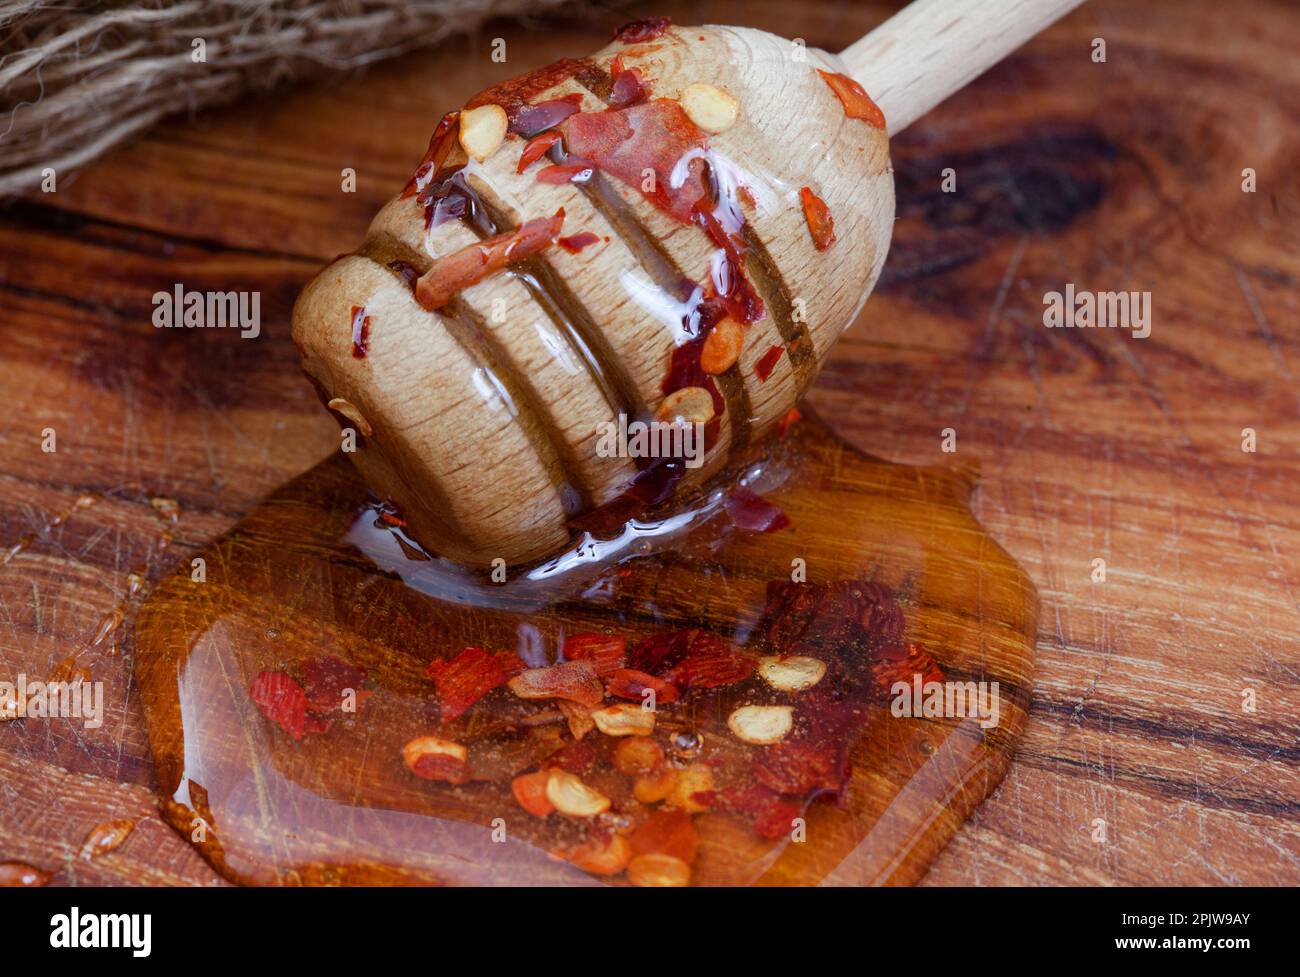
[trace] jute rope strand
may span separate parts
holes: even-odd
[[[0,197],[38,188],[45,168],[53,168],[60,177],[169,114],[193,110],[314,74],[355,69],[473,28],[492,16],[528,12],[558,5],[566,0],[153,0],[93,2],[79,0],[0,0]],[[203,39],[205,60],[195,61],[193,41]]]

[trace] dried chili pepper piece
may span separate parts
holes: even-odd
[[[529,667],[519,656],[515,651],[501,651],[493,654],[502,668],[507,679],[513,678]]]
[[[790,520],[783,510],[745,487],[737,487],[729,494],[725,504],[725,509],[732,524],[746,530],[762,533],[777,532],[789,526]]]
[[[693,205],[708,193],[702,175],[704,168],[701,152],[707,148],[707,135],[688,118],[677,101],[665,99],[653,99],[624,109],[576,114],[562,124],[566,147],[571,153],[594,162],[599,169],[640,192],[655,205],[681,222],[690,222]],[[684,159],[690,160],[677,175],[681,181],[674,185],[674,171]],[[654,173],[654,182],[647,180],[646,169]]]
[[[512,792],[520,806],[527,812],[537,817],[544,818],[554,811],[554,806],[547,797],[546,791],[549,774],[545,769],[516,776],[511,783]]]
[[[777,433],[779,438],[785,438],[788,434],[791,428],[802,419],[802,414],[796,407],[792,407],[782,418],[777,427]]]
[[[892,695],[892,686],[901,681],[911,687],[918,675],[922,685],[944,681],[944,674],[927,649],[916,643],[898,643],[885,646],[873,652],[870,663],[871,681],[877,697],[887,698]]]
[[[584,183],[589,181],[595,172],[595,166],[591,161],[576,157],[569,157],[564,163],[548,165],[537,172],[536,177],[538,182],[555,185],[570,183]]]
[[[371,321],[365,306],[351,306],[351,352],[353,357],[358,359],[365,358],[367,354]]]
[[[381,524],[394,527],[403,528],[407,526],[407,521],[397,505],[390,500],[384,500],[375,507],[376,521],[375,525],[378,529]]]
[[[640,471],[629,484],[624,495],[607,504],[610,510],[618,510],[620,499],[626,501],[633,507],[625,519],[638,514],[646,508],[660,504],[672,496],[676,485],[687,472],[684,459],[669,457],[660,457],[653,460],[652,464]],[[716,429],[716,421],[704,425],[704,442],[706,451],[712,444],[714,436],[712,431]]]
[[[559,133],[547,131],[540,134],[529,140],[522,151],[517,168],[517,173],[521,174],[531,165],[562,141]]]
[[[810,234],[817,250],[824,251],[836,241],[833,218],[825,202],[805,185],[800,191],[802,207]]]
[[[562,859],[591,874],[602,876],[614,876],[624,871],[631,856],[629,843],[625,837],[608,830],[593,830],[587,839],[578,845],[560,848],[552,852],[554,856]]]
[[[453,220],[465,221],[486,232],[489,222],[485,219],[479,199],[465,181],[462,167],[440,171],[420,193],[416,200],[424,207],[425,227],[431,229]],[[401,269],[404,276],[406,269]]]
[[[327,713],[342,710],[346,690],[353,690],[358,704],[371,694],[361,689],[367,674],[366,670],[335,656],[318,656],[306,660],[302,666],[303,685],[307,700],[308,711],[315,713]]]
[[[411,766],[412,772],[424,779],[447,782],[456,785],[462,785],[470,780],[470,772],[467,764],[456,757],[445,754],[426,754],[417,758]]]
[[[757,666],[756,659],[741,652],[715,635],[700,631],[693,631],[686,655],[674,665],[659,673],[659,677],[682,690],[706,689],[720,687],[742,681],[752,675]]]
[[[869,590],[872,585],[851,581],[835,581],[824,583],[795,583],[788,581],[773,581],[768,584],[767,605],[754,635],[760,646],[775,654],[790,655],[832,656],[845,663],[855,663],[867,654],[871,645],[871,634],[862,622],[862,616],[877,599]]]
[[[806,741],[789,741],[776,744],[763,750],[751,766],[751,773],[756,781],[778,794],[792,795],[807,799],[821,792],[839,792],[846,779],[847,771],[841,752],[835,745],[816,746]]]
[[[657,633],[640,642],[629,657],[629,667],[638,671],[654,674],[660,670],[669,668],[681,661],[689,652],[692,638],[696,632],[689,630]]]
[[[573,742],[552,754],[548,759],[549,764],[580,776],[588,775],[594,770],[598,759],[597,751],[589,741]]]
[[[656,703],[669,703],[677,701],[681,694],[675,685],[647,673],[632,669],[620,669],[611,675],[607,688],[609,695],[641,703],[645,700],[645,693],[648,689],[654,693]]]
[[[765,382],[770,376],[786,348],[782,345],[777,344],[770,347],[764,355],[755,363],[755,372],[761,382]]]
[[[519,106],[513,113],[507,112],[509,131],[528,138],[556,127],[563,121],[581,110],[582,94],[574,93],[534,104]]]
[[[862,120],[875,128],[886,129],[886,121],[883,113],[859,83],[845,75],[817,69],[819,74],[841,102],[847,117]]]
[[[563,698],[590,706],[598,704],[604,697],[604,689],[592,662],[579,660],[566,662],[542,668],[528,669],[511,679],[508,684],[511,690],[518,696],[525,699],[540,699]]]
[[[553,245],[558,237],[564,221],[564,212],[562,207],[553,217],[532,218],[514,231],[496,235],[437,259],[416,283],[416,298],[425,309],[435,310],[442,307],[458,292],[482,280],[490,274]]]
[[[456,138],[460,112],[450,112],[443,116],[431,136],[427,151],[417,168],[415,173],[404,187],[400,195],[403,199],[413,196],[423,190],[429,181],[442,167]]]
[[[412,773],[424,779],[443,781],[461,785],[470,779],[470,771],[467,762],[467,749],[459,743],[434,736],[420,736],[409,741],[402,747],[402,758],[405,765]]]
[[[758,784],[750,784],[719,792],[716,802],[717,809],[747,817],[755,834],[764,840],[773,841],[789,836],[793,828],[792,822],[802,813],[800,804],[780,795],[768,788]]]
[[[606,678],[624,667],[626,651],[626,641],[625,637],[591,633],[567,635],[563,644],[562,655],[567,660],[585,660],[590,661],[599,677]]]
[[[532,99],[574,77],[581,77],[594,67],[591,59],[562,59],[522,75],[505,80],[478,93],[465,104],[466,110],[489,104],[499,104],[506,112],[511,123],[520,113],[528,108]]]
[[[304,734],[322,734],[328,732],[333,724],[333,720],[316,715],[308,714],[304,721]]]
[[[505,683],[509,678],[501,657],[476,647],[467,647],[450,660],[434,659],[426,669],[426,675],[434,680],[440,702],[440,718],[443,723],[456,719],[489,692]]]
[[[598,242],[601,238],[593,232],[585,231],[575,235],[559,238],[557,244],[569,253],[575,254],[579,253],[587,247]]]
[[[625,69],[617,72],[607,101],[609,107],[616,110],[623,109],[645,101],[649,96],[649,91],[643,82],[637,69]]]
[[[306,722],[307,696],[301,685],[284,671],[263,671],[258,674],[250,685],[250,696],[264,716],[276,723],[295,741],[302,739]]]
[[[612,40],[620,41],[624,43],[640,43],[660,37],[673,25],[669,16],[647,18],[630,21],[617,28],[612,36]]]

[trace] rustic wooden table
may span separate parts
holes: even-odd
[[[1299,274],[1300,10],[1284,2],[1094,0],[896,140],[898,227],[882,286],[833,356],[811,400],[850,440],[881,457],[940,463],[942,429],[956,430],[958,457],[983,463],[976,513],[1040,586],[1043,608],[1034,709],[1011,773],[932,865],[930,884],[1079,883],[1296,884],[1300,879],[1300,518],[1296,517],[1300,408],[1296,283]],[[0,211],[0,394],[0,680],[44,676],[72,653],[107,687],[102,728],[64,720],[0,722],[0,860],[23,859],[68,884],[213,884],[219,879],[180,836],[148,819],[116,851],[88,863],[75,856],[93,824],[154,811],[153,776],[132,669],[133,570],[156,580],[273,490],[335,449],[337,429],[300,376],[287,325],[295,293],[323,261],[355,245],[374,211],[408,176],[439,113],[497,77],[601,44],[627,12],[601,11],[526,29],[513,23],[374,69],[361,80],[328,83],[162,125],[132,145]],[[755,1],[635,4],[632,12],[762,27],[836,51],[883,19],[894,3]],[[264,334],[254,342],[220,330],[154,330],[150,296],[178,281],[191,289],[259,289]],[[1072,281],[1080,289],[1150,291],[1154,324],[1146,340],[1119,330],[1052,330],[1042,326],[1043,295]],[[489,60],[491,37],[508,38],[508,63]],[[357,193],[339,192],[342,168],[357,169]],[[956,171],[956,193],[939,187],[946,167]],[[1106,41],[1106,63],[1092,61],[1095,37]],[[1257,191],[1243,192],[1243,169],[1256,172]],[[1243,428],[1255,430],[1256,451],[1243,452]],[[52,427],[58,450],[41,450]]]

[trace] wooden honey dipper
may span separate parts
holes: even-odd
[[[892,234],[894,200],[887,131],[898,132],[1075,6],[1082,0],[918,0],[836,57],[761,31],[731,26],[675,27],[662,20],[633,22],[593,57],[560,62],[487,90],[441,121],[415,177],[376,215],[361,250],[332,262],[305,288],[293,311],[293,337],[322,399],[359,437],[352,458],[375,493],[395,506],[411,535],[433,552],[470,564],[529,562],[562,549],[577,528],[612,525],[717,472],[737,449],[774,429],[808,387],[838,335],[853,321],[881,272]],[[639,461],[607,450],[621,414],[625,421],[697,422],[706,451],[682,449]]]

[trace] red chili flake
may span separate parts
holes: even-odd
[[[562,698],[592,706],[597,704],[604,698],[604,689],[592,662],[579,660],[567,662],[542,668],[526,669],[509,681],[509,687],[519,698],[530,699]]]
[[[524,810],[535,816],[544,818],[554,811],[554,807],[547,796],[546,791],[549,775],[547,771],[543,770],[516,776],[511,783],[512,791],[517,801]]]
[[[581,113],[566,120],[563,125],[566,147],[570,152],[595,163],[601,170],[641,193],[657,207],[682,222],[690,222],[694,204],[709,193],[702,176],[704,161],[691,162],[679,186],[673,187],[671,178],[678,161],[693,150],[707,148],[707,134],[692,123],[676,100],[654,99],[621,110]],[[653,188],[648,190],[646,170],[654,172]]]
[[[870,647],[873,653],[887,645],[895,644],[901,641],[905,626],[903,611],[894,598],[892,591],[880,584],[869,584],[864,586],[862,593],[866,604],[861,616],[862,625],[867,634]]]
[[[702,631],[694,631],[686,656],[676,664],[659,673],[661,678],[682,690],[717,688],[744,680],[752,674],[756,666],[755,659],[742,653],[716,636]]]
[[[514,231],[500,234],[470,245],[437,259],[417,282],[416,297],[422,306],[432,310],[441,308],[457,293],[507,265],[520,261],[552,245],[558,237],[564,220],[562,207],[554,216],[531,219]]]
[[[607,688],[609,695],[637,702],[644,702],[644,692],[649,689],[654,692],[656,703],[669,703],[677,701],[680,697],[680,692],[674,685],[644,672],[631,669],[618,669],[610,678]]]
[[[717,206],[710,196],[704,196],[692,205],[691,219],[702,226],[711,239],[717,246],[726,250],[733,265],[739,265],[747,250],[747,246],[738,234],[728,231],[724,223],[737,228],[744,222],[743,215],[733,212],[722,211],[720,217]]]
[[[582,94],[574,93],[534,104],[520,106],[513,114],[509,113],[509,130],[526,138],[531,137],[555,127],[567,118],[581,111]]]
[[[308,714],[304,721],[304,734],[322,734],[328,732],[332,725],[334,720],[314,715]]]
[[[873,127],[881,129],[886,128],[886,120],[880,109],[858,82],[842,74],[829,72],[818,69],[819,74],[841,102],[847,117],[863,120]]]
[[[585,231],[578,234],[558,239],[557,244],[570,253],[577,254],[587,247],[600,241],[600,237],[593,232]]]
[[[824,251],[836,241],[833,218],[826,204],[805,185],[800,191],[801,202],[807,225],[816,248],[820,251]]]
[[[776,532],[789,526],[791,521],[782,510],[755,493],[743,487],[737,487],[729,495],[725,503],[726,512],[733,525],[746,530],[763,533]]]
[[[802,419],[802,415],[798,408],[792,407],[782,418],[777,427],[777,433],[780,438],[786,437],[790,429]]]
[[[697,632],[693,630],[680,630],[682,631],[658,633],[645,639],[636,646],[629,659],[629,664],[632,669],[652,674],[671,667],[684,659],[689,652],[691,642]]]
[[[278,671],[263,671],[255,678],[250,687],[250,696],[263,715],[275,722],[295,741],[302,739],[305,730],[307,698],[302,686],[288,674]]]
[[[571,78],[581,77],[595,67],[591,59],[562,59],[520,76],[508,79],[476,94],[465,105],[466,110],[491,103],[501,105],[510,119],[527,106],[532,99]]]
[[[711,268],[711,283],[721,299],[728,315],[743,323],[752,323],[765,316],[765,305],[744,274],[744,259],[749,247],[738,232],[728,232],[727,226],[741,228],[745,223],[745,217],[737,211],[728,212],[730,208],[706,199],[702,199],[693,204],[691,220],[704,229],[714,243],[725,252],[725,260],[715,263]]]
[[[548,152],[562,139],[558,132],[545,132],[529,140],[522,151],[517,168],[517,173],[522,174],[531,165]]]
[[[623,636],[613,636],[591,633],[568,635],[564,640],[562,653],[565,660],[573,661],[582,660],[590,661],[599,677],[606,678],[625,666],[626,640]]]
[[[486,232],[488,225],[484,218],[482,205],[477,195],[465,181],[462,167],[449,170],[443,170],[436,174],[431,183],[423,189],[417,199],[424,208],[425,228],[431,229],[453,220],[465,221]]]
[[[764,615],[753,635],[758,645],[771,654],[795,655],[805,654],[823,658],[833,657],[855,666],[875,648],[897,641],[902,632],[902,616],[891,590],[882,584],[849,580],[812,584],[779,580],[769,582]]]
[[[505,683],[508,677],[500,657],[477,647],[467,647],[450,660],[433,659],[424,673],[434,681],[440,701],[440,718],[443,723],[456,719],[489,692]]]
[[[598,755],[596,750],[590,741],[581,741],[572,743],[552,754],[546,760],[547,765],[557,767],[580,776],[590,774],[594,769],[597,763]]]
[[[459,112],[452,112],[443,116],[431,136],[426,154],[401,193],[401,198],[407,198],[421,191],[431,178],[442,166],[455,140],[458,128]]]
[[[717,807],[721,810],[750,817],[754,833],[764,840],[773,841],[790,836],[793,829],[793,820],[801,814],[801,805],[786,798],[761,785],[751,784],[718,792]]]
[[[351,336],[352,344],[351,351],[354,358],[365,358],[368,351],[368,341],[370,326],[370,318],[366,313],[366,306],[353,306],[351,310]]]
[[[672,25],[671,18],[666,16],[641,19],[628,22],[616,29],[611,39],[629,44],[642,42],[658,38],[664,34]]]
[[[397,505],[390,500],[385,500],[379,504],[376,510],[377,523],[376,528],[380,522],[391,527],[404,528],[407,524]]]
[[[439,753],[426,753],[418,758],[410,768],[413,773],[424,779],[447,782],[457,786],[469,782],[470,776],[468,765],[457,757]]]
[[[351,689],[355,693],[358,704],[371,693],[361,689],[367,674],[366,670],[335,656],[318,656],[306,660],[302,666],[303,684],[309,711],[316,713],[328,713],[341,710],[344,703],[345,690]]]
[[[806,799],[815,794],[829,791],[838,793],[846,780],[848,772],[838,746],[828,745],[818,747],[802,741],[781,742],[759,752],[760,756],[751,765],[751,772],[756,781],[778,794],[799,796]]]
[[[637,69],[620,70],[615,75],[614,82],[607,100],[609,107],[616,110],[624,109],[644,101],[649,97],[649,91],[645,86]]]
[[[549,184],[584,183],[590,180],[595,171],[595,166],[591,161],[579,158],[571,157],[565,163],[549,165],[538,171],[536,175],[538,182]]]
[[[508,679],[516,676],[529,667],[515,651],[502,651],[494,654]]]
[[[785,351],[785,347],[779,344],[771,346],[755,365],[755,372],[761,382],[765,382],[770,376],[779,361],[781,354]]]
[[[870,664],[871,679],[876,695],[882,697],[891,697],[894,683],[903,682],[912,687],[916,676],[920,675],[922,685],[933,682],[943,682],[944,674],[926,648],[916,643],[894,643],[880,648],[872,653]]]

